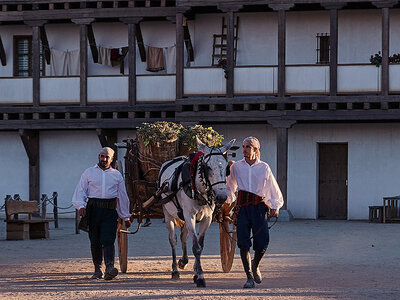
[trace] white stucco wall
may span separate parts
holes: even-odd
[[[0,132],[0,157],[2,157],[2,166],[0,169],[0,206],[4,205],[4,199],[6,195],[10,195],[19,194],[22,199],[29,199],[29,166],[28,168],[29,161],[22,142],[19,136],[18,132]]]
[[[288,207],[296,218],[309,218],[313,219],[317,217],[318,189],[318,159],[317,155],[318,143],[348,143],[348,219],[368,219],[368,205],[382,205],[382,197],[400,194],[400,190],[397,178],[400,176],[400,170],[399,165],[400,155],[397,150],[400,146],[400,124],[351,124],[353,125],[344,124],[342,125],[295,125],[289,132],[288,190]]]

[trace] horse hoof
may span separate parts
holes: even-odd
[[[198,275],[194,275],[193,278],[193,282],[196,283],[197,283]]]
[[[181,277],[180,276],[178,271],[174,271],[170,274],[172,274],[172,278],[173,280],[177,280]]]
[[[203,278],[204,279],[199,279],[196,281],[197,287],[206,287],[205,279]]]
[[[183,270],[184,268],[185,270],[185,268],[188,263],[187,259],[186,261],[185,261],[181,259],[179,259],[178,263],[178,267]]]

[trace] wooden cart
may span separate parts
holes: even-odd
[[[139,154],[137,140],[126,140],[124,146],[118,145],[121,148],[126,148],[125,161],[125,172],[122,172],[122,162],[118,161],[116,168],[120,170],[124,175],[127,192],[130,200],[130,208],[133,218],[137,220],[137,225],[135,231],[128,233],[135,233],[139,231],[143,219],[148,218],[163,218],[163,214],[161,205],[156,203],[147,209],[142,205],[157,192],[157,182],[144,180],[144,176],[139,167]],[[214,220],[219,223],[220,233],[220,249],[222,269],[226,273],[230,272],[232,266],[236,245],[236,228],[230,216],[233,210],[233,205],[228,208],[214,212]],[[121,272],[126,273],[127,269],[128,253],[128,237],[124,221],[119,218],[117,231],[119,260]]]

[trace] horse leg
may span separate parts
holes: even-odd
[[[200,258],[202,250],[202,246],[200,245],[198,237],[195,228],[195,216],[189,215],[185,216],[185,220],[189,220],[184,224],[187,226],[188,232],[192,239],[192,251],[195,257],[194,268],[194,275],[193,280],[195,284],[196,282],[197,287],[205,287],[206,285],[203,272],[200,261]]]
[[[177,268],[176,253],[177,239],[175,233],[175,228],[173,220],[173,217],[168,214],[164,212],[166,226],[169,232],[169,241],[171,246],[172,252],[172,274],[171,272],[172,279],[176,280],[179,279],[179,272]]]
[[[188,231],[185,224],[182,229],[181,232],[181,237],[180,235],[182,246],[182,252],[183,250],[182,258],[178,260],[178,265],[180,269],[185,269],[185,268],[188,263],[187,244],[186,245],[188,235]]]

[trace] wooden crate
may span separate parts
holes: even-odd
[[[392,197],[384,197],[383,200],[383,221],[384,223],[389,222],[400,222],[400,196],[396,196]]]

